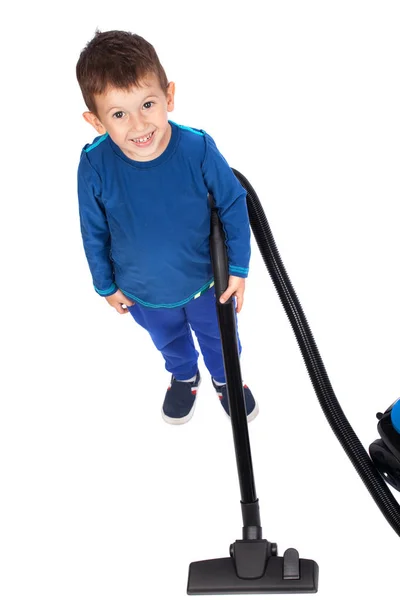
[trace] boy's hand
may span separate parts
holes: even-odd
[[[228,287],[225,291],[220,297],[220,302],[224,303],[232,296],[236,297],[237,303],[236,311],[238,314],[241,310],[243,305],[245,286],[245,278],[230,275],[229,278]]]
[[[128,298],[118,289],[114,294],[105,297],[108,303],[120,314],[124,314],[129,312],[127,308],[123,307],[123,305],[127,306],[131,306],[136,303]]]

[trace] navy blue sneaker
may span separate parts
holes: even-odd
[[[186,423],[190,420],[193,415],[195,407],[197,390],[201,381],[199,370],[194,381],[195,382],[184,382],[177,380],[172,376],[170,385],[166,393],[162,409],[162,416],[165,421],[170,424],[179,425]]]
[[[246,384],[243,385],[245,402],[246,406],[247,420],[248,423],[255,419],[258,414],[259,410],[258,404],[256,402],[251,391]],[[212,382],[222,406],[229,418],[230,417],[227,387],[226,385],[219,386],[215,384],[213,377]]]

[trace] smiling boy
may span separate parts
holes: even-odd
[[[96,292],[121,314],[129,312],[137,323],[148,331],[156,347],[163,355],[166,368],[172,375],[162,408],[162,416],[169,424],[184,424],[192,417],[199,383],[198,353],[194,346],[191,329],[195,333],[214,387],[225,411],[230,415],[213,286],[213,278],[209,246],[210,224],[209,192],[213,195],[226,235],[229,264],[229,286],[219,301],[235,296],[237,312],[241,311],[250,255],[250,234],[245,192],[209,135],[202,130],[182,126],[168,120],[168,113],[174,109],[175,84],[169,81],[152,45],[138,35],[122,31],[96,32],[81,54],[77,66],[77,76],[88,111],[82,115],[100,135],[82,150],[78,173],[78,192],[81,229],[84,247]],[[249,388],[243,387],[249,422],[258,414],[258,406]]]

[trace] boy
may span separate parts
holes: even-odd
[[[228,416],[229,408],[216,308],[209,246],[210,212],[208,193],[212,193],[226,233],[229,262],[229,286],[220,299],[221,303],[235,295],[238,313],[241,309],[250,255],[250,233],[246,202],[246,194],[212,140],[204,131],[181,126],[167,119],[174,106],[175,84],[169,81],[152,45],[138,35],[122,31],[98,32],[81,53],[77,66],[77,77],[88,111],[82,115],[100,134],[91,145],[87,144],[82,151],[78,172],[78,192],[82,237],[96,292],[121,314],[129,312],[137,323],[146,329],[165,360],[166,369],[173,375],[162,406],[162,417],[170,424],[184,424],[192,417],[200,378],[197,365],[198,353],[194,347],[191,329],[195,332],[214,387]],[[256,417],[259,409],[249,388],[244,386],[248,422]]]

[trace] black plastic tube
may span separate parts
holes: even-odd
[[[257,501],[246,412],[244,397],[237,339],[235,305],[232,298],[223,304],[219,303],[219,298],[228,287],[229,276],[225,237],[216,209],[212,207],[210,247],[215,284],[216,304],[227,386],[229,407],[230,411],[235,451],[242,502],[245,506],[252,506]],[[254,521],[246,519],[244,514],[243,525],[259,525],[259,519]]]
[[[279,254],[269,225],[261,204],[252,186],[244,176],[236,170],[232,169],[237,178],[247,192],[247,205],[251,227],[260,251],[295,334],[311,380],[322,409],[332,429],[371,495],[387,520],[396,532],[400,536],[400,507],[353,430],[344,413],[335,395],[306,318]]]

